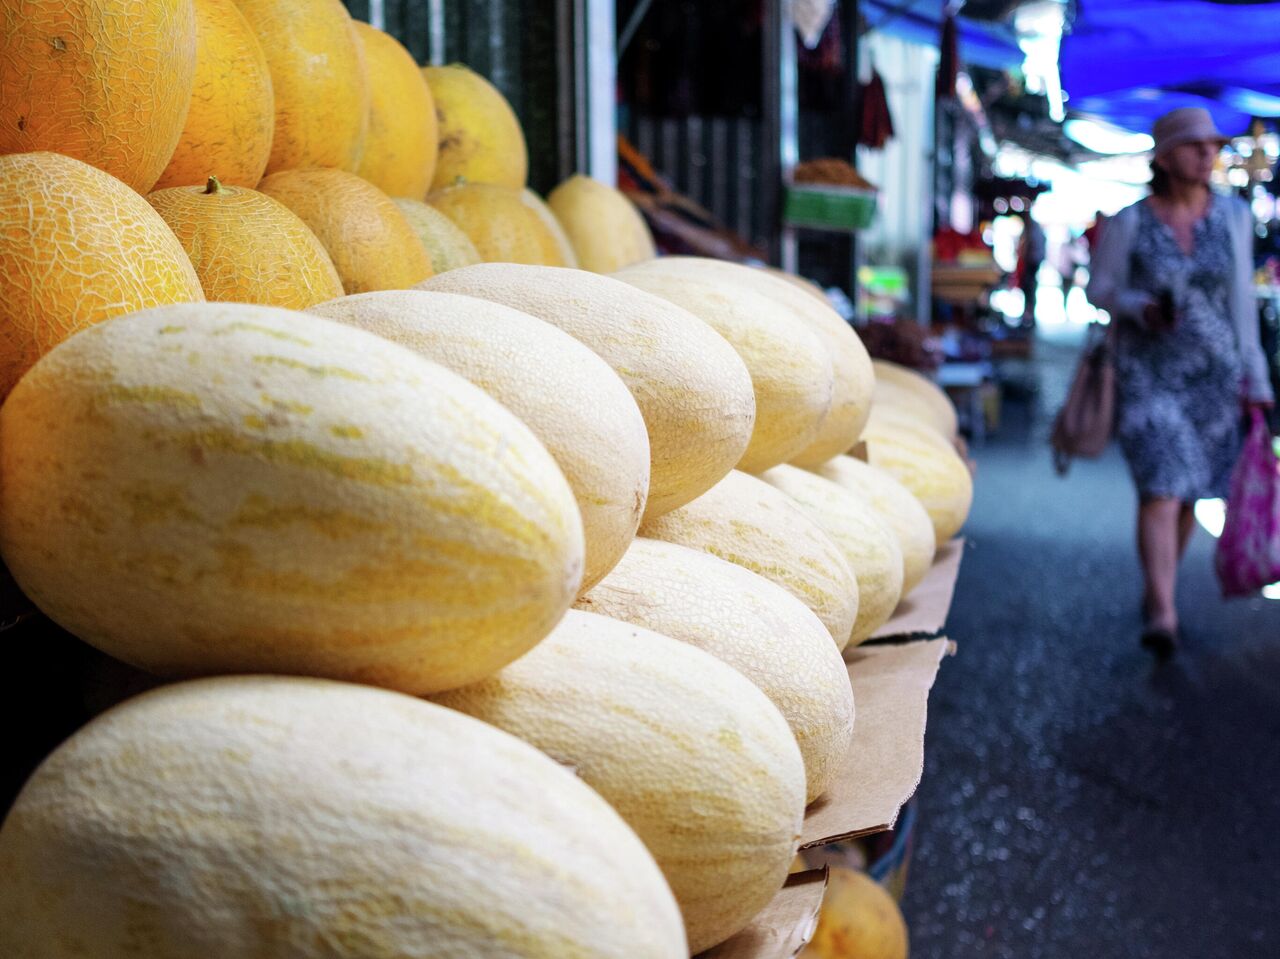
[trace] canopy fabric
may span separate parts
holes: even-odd
[[[1243,132],[1252,116],[1280,116],[1280,2],[1224,3],[1211,0],[1078,0],[1076,20],[1061,43],[1060,71],[1070,108],[1136,131],[1148,132],[1156,118],[1171,109],[1190,105],[1207,107],[1222,130],[1233,135]]]
[[[883,32],[918,44],[938,46],[945,0],[914,0],[904,9],[904,0],[861,0],[859,9],[871,32]],[[1012,29],[996,24],[974,22],[963,17],[963,9],[957,21],[961,59],[966,63],[996,69],[1005,69],[1021,66],[1025,58]]]

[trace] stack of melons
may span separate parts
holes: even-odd
[[[778,892],[796,851],[805,806],[823,794],[851,749],[855,707],[840,652],[879,629],[962,521],[969,497],[949,455],[947,407],[873,368],[855,332],[809,292],[759,270],[695,258],[653,259],[652,239],[620,195],[575,178],[543,201],[527,190],[524,140],[510,107],[485,80],[459,66],[421,70],[392,38],[351,20],[338,0],[167,0],[153,5],[91,0],[77,16],[66,57],[24,61],[24,37],[0,39],[0,84],[8,92],[39,78],[42,97],[0,97],[0,333],[11,346],[0,365],[0,553],[19,584],[51,619],[89,644],[167,684],[106,711],[45,760],[0,828],[0,954],[15,959],[116,959],[124,955],[450,955],[682,957],[730,939]],[[93,96],[71,82],[77,72],[102,78]],[[865,438],[870,464],[842,455]]]

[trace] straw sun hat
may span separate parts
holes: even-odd
[[[1186,107],[1173,110],[1160,117],[1153,126],[1152,135],[1155,142],[1155,158],[1162,158],[1175,148],[1186,143],[1205,141],[1215,141],[1224,146],[1231,140],[1218,130],[1209,112],[1201,107]]]

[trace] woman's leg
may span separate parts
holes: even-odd
[[[1145,582],[1144,602],[1149,625],[1172,631],[1176,630],[1178,622],[1175,600],[1175,589],[1179,552],[1179,535],[1183,504],[1178,499],[1162,498],[1143,499],[1139,505],[1138,528],[1138,544]]]
[[[1196,522],[1194,512],[1194,503],[1181,503],[1181,509],[1178,520],[1178,557],[1180,561],[1185,554],[1195,529]]]

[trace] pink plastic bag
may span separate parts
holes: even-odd
[[[1260,410],[1254,409],[1249,433],[1240,458],[1233,472],[1224,528],[1217,546],[1215,567],[1224,597],[1253,594],[1266,585],[1280,581],[1280,467],[1267,424]]]

